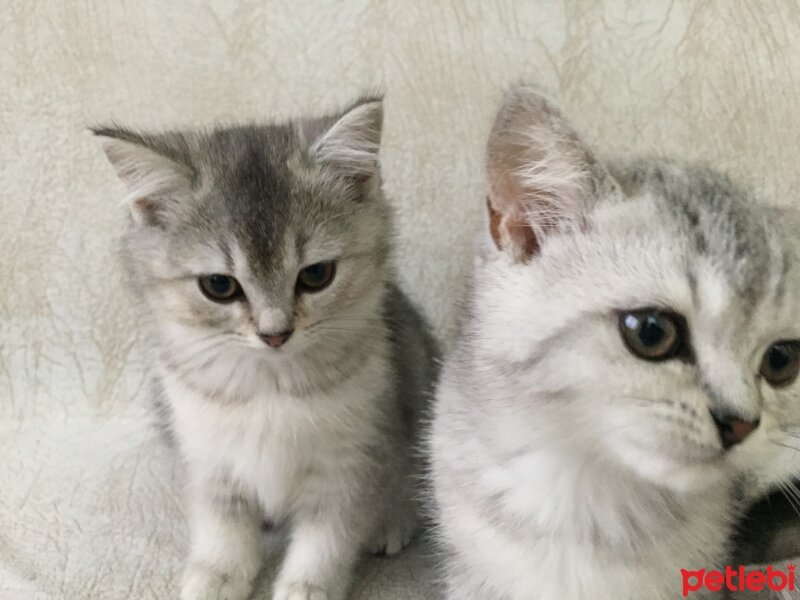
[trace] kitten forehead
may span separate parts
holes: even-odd
[[[192,212],[184,228],[203,232],[213,237],[225,237],[227,246],[237,248],[236,266],[247,265],[247,270],[254,279],[266,282],[283,271],[294,269],[305,260],[307,251],[316,260],[328,259],[325,253],[338,246],[337,239],[347,228],[337,217],[353,218],[358,215],[349,205],[350,198],[339,198],[343,193],[337,182],[312,169],[304,169],[300,177],[298,170],[304,149],[293,125],[247,126],[217,130],[197,136],[196,154],[191,158],[201,174],[202,185],[191,205]]]
[[[191,247],[191,253],[187,254],[183,262],[183,266],[190,274],[194,275],[220,273],[227,273],[231,272],[233,266],[226,250],[218,246],[210,244],[203,244]]]
[[[662,204],[666,218],[672,220],[689,242],[690,282],[694,289],[704,271],[722,276],[736,298],[751,306],[758,304],[778,288],[784,273],[785,252],[779,246],[785,246],[778,233],[767,226],[766,209],[757,205],[756,200],[724,175],[702,168],[682,166],[666,162],[640,161],[616,170],[615,175],[629,195],[649,194]],[[721,300],[722,282],[716,281],[719,293],[714,296]]]
[[[722,316],[733,300],[734,296],[725,276],[719,271],[707,260],[703,257],[693,268],[690,283],[693,287],[693,294],[695,303],[700,303],[699,307],[712,318],[716,318]]]
[[[201,145],[201,158],[205,163],[203,171],[208,181],[208,191],[204,201],[198,202],[198,211],[219,216],[225,222],[221,223],[235,240],[254,271],[261,273],[269,272],[276,263],[282,263],[286,248],[286,232],[291,228],[292,202],[301,203],[307,198],[297,190],[286,165],[287,156],[295,149],[296,139],[290,127],[272,126],[250,126],[215,131],[206,137]]]

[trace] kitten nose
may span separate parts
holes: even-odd
[[[726,450],[742,442],[758,427],[760,420],[750,421],[746,421],[729,415],[717,414],[713,411],[710,412],[719,433],[723,448]]]
[[[288,330],[277,334],[273,334],[259,333],[259,337],[269,346],[273,348],[277,348],[282,346],[291,336],[294,330]]]

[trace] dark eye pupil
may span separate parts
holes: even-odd
[[[221,276],[211,276],[209,282],[211,287],[213,291],[218,294],[223,295],[229,292],[232,285],[231,279],[229,277]]]
[[[781,371],[787,368],[792,363],[792,356],[787,350],[787,349],[781,346],[776,346],[769,350],[768,361],[769,367],[774,371]]]
[[[319,281],[325,278],[326,272],[326,268],[324,264],[319,263],[310,266],[305,269],[305,273],[307,280],[312,281]]]
[[[650,347],[659,345],[663,340],[666,334],[665,329],[661,326],[653,316],[647,318],[639,330],[639,339],[643,346]]]

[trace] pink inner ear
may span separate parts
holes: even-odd
[[[152,225],[158,224],[160,220],[159,218],[160,208],[158,202],[148,197],[142,197],[133,201],[133,209],[135,221],[143,224]]]
[[[506,176],[492,185],[487,200],[487,206],[490,218],[490,233],[498,249],[509,252],[515,261],[526,261],[538,254],[540,250],[540,243],[529,221],[521,200],[523,193],[514,182]]]
[[[516,246],[520,249],[522,260],[528,260],[532,258],[540,252],[540,246],[539,241],[530,225],[524,219],[524,215],[519,219],[509,219],[508,227],[511,236],[514,240]]]
[[[491,236],[497,248],[501,250],[509,250],[517,260],[528,260],[540,252],[540,246],[538,240],[532,229],[524,219],[524,215],[516,214],[503,214],[493,208],[490,200],[487,196],[487,206],[490,216],[490,230]]]

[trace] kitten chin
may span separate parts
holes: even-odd
[[[419,435],[419,421],[436,368],[434,344],[424,320],[395,283],[390,264],[391,214],[381,190],[378,158],[383,112],[381,100],[367,97],[340,114],[273,125],[251,124],[210,130],[147,134],[116,127],[97,129],[107,155],[127,189],[132,222],[125,240],[124,258],[144,319],[152,325],[152,350],[163,409],[187,472],[187,500],[191,547],[181,586],[182,600],[242,600],[250,595],[261,567],[261,526],[264,520],[287,524],[290,541],[272,591],[274,600],[343,599],[360,549],[396,554],[411,540],[417,520],[418,457],[412,452]]]
[[[524,87],[511,91],[495,122],[487,147],[488,216],[458,336],[445,360],[437,390],[431,438],[431,476],[449,600],[540,600],[673,598],[680,594],[680,570],[719,568],[734,561],[732,534],[748,503],[799,472],[793,441],[800,423],[800,393],[795,379],[800,368],[800,333],[795,322],[800,306],[800,254],[796,240],[797,213],[758,206],[752,195],[717,171],[657,159],[610,162],[599,160],[556,108],[537,91]]]

